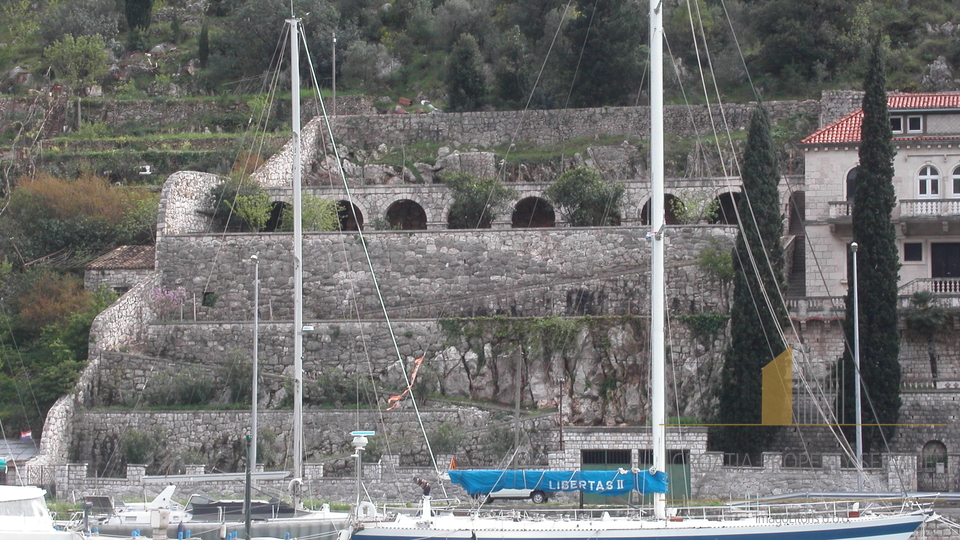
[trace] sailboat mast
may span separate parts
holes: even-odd
[[[294,287],[294,369],[293,392],[294,405],[293,456],[293,474],[294,482],[302,482],[303,432],[302,420],[303,398],[303,369],[302,365],[303,349],[303,307],[302,246],[301,157],[300,94],[299,59],[299,19],[292,18],[285,21],[291,25],[290,39],[291,55],[291,84],[292,116],[291,120],[293,149],[292,177],[293,211]],[[296,489],[295,494],[298,500],[299,494]]]
[[[664,240],[663,236],[664,216],[664,161],[663,138],[663,86],[662,59],[663,51],[662,0],[650,0],[650,63],[651,169],[651,198],[650,215],[653,234],[651,238],[651,353],[652,357],[651,376],[651,418],[654,467],[659,471],[666,471],[665,415],[665,383]],[[655,519],[666,519],[665,494],[655,493],[653,502]]]

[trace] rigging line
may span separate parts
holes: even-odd
[[[725,2],[721,0],[721,5],[722,5],[736,46],[749,81],[750,81],[750,86],[753,91],[758,103],[762,103],[759,96],[750,74],[749,69],[746,68],[746,63],[736,33],[733,28],[732,21],[727,10]],[[797,370],[799,378],[810,393],[811,384],[806,380],[806,376],[803,370]],[[824,414],[820,401],[816,399],[813,400],[815,406],[823,417],[826,418],[835,417],[833,414]],[[792,320],[788,317],[787,321],[790,326],[795,339],[799,342],[799,333]],[[786,309],[786,302],[782,292],[778,285],[777,290],[780,300]],[[741,223],[740,219],[739,206],[736,200],[734,200],[734,209],[738,217],[738,222]],[[839,428],[831,426],[831,430],[838,439],[839,440],[845,440],[845,438],[841,436],[837,437],[837,433],[839,432]],[[745,197],[747,198],[748,208],[750,208],[751,216],[753,213],[749,200],[749,196],[744,188],[743,192]],[[785,336],[781,327],[780,331],[783,341],[786,342]],[[749,249],[749,243],[748,245],[748,252],[750,256],[752,260],[753,258],[752,250]],[[768,267],[771,267],[771,273],[773,268],[770,265],[769,257],[766,256]],[[765,298],[769,306],[770,300],[766,296],[766,292],[764,289]],[[735,161],[734,163],[739,171],[739,161]],[[708,53],[708,58],[711,62],[711,71],[712,69],[712,61],[710,56]],[[802,358],[806,358],[804,354],[800,353]],[[714,84],[716,87],[716,79],[714,76]],[[754,261],[754,267],[758,272],[758,270]],[[724,122],[726,126],[726,118],[724,115]],[[727,130],[729,138],[729,126]],[[806,237],[806,231],[804,227],[804,233]],[[859,464],[859,460],[855,460],[858,464]],[[698,13],[699,11],[699,5],[698,7]],[[779,327],[779,321],[778,323],[778,329]],[[717,95],[719,96],[719,91]],[[846,336],[844,336],[845,340]]]
[[[504,156],[497,174],[497,178],[503,177],[507,160],[515,142],[519,136],[520,131],[525,120],[534,96],[543,75],[544,71],[560,32],[566,15],[573,1],[574,0],[568,0],[560,17],[559,16],[557,27],[537,75],[536,79],[527,99],[516,127],[510,137]]]
[[[394,331],[393,323],[390,317],[367,245],[367,241],[362,229],[359,225],[360,221],[356,215],[356,205],[352,204],[353,196],[343,168],[342,161],[339,151],[335,144],[331,144],[335,156],[340,177],[347,195],[347,200],[351,202],[351,209],[359,229],[355,232],[359,237],[367,265],[370,271],[373,285],[378,297],[396,356],[408,388],[411,402],[416,413],[418,423],[425,438],[427,448],[435,473],[439,476],[440,472],[429,440],[426,436],[426,429],[422,419],[412,384],[404,362],[404,358],[400,350],[396,335]],[[335,140],[331,123],[323,100],[319,100],[323,113],[324,124],[331,142]],[[309,60],[309,51],[307,55]]]
[[[667,349],[666,355],[669,359],[672,367],[671,374],[673,379],[674,391],[675,410],[677,417],[676,429],[680,440],[685,440],[683,424],[681,417],[682,412],[680,407],[679,390],[679,382],[677,376],[678,367],[673,352],[673,347]],[[667,342],[672,344],[672,318],[668,315],[666,319]],[[685,484],[689,484],[691,480],[691,474],[687,467],[681,467],[682,477],[685,481]],[[688,455],[681,454],[681,463],[687,466]]]
[[[757,274],[758,283],[764,295],[765,302],[767,303],[767,308],[771,314],[775,314],[772,308],[771,300],[770,300],[759,276],[759,270],[753,257],[752,247],[749,244],[749,242],[745,242],[750,257],[752,261],[754,270]],[[798,375],[805,388],[810,392],[811,386],[807,380],[803,370],[798,370]],[[709,46],[708,41],[704,40],[705,47],[707,48],[707,59],[710,68],[710,72],[713,73],[712,57],[709,53]],[[782,342],[787,344],[787,340],[782,328],[780,326],[780,321],[775,320]],[[746,198],[751,215],[756,223],[756,219],[753,213],[752,208],[747,190],[744,187],[743,192]],[[782,292],[779,288],[779,284],[777,284],[777,292],[782,306],[786,307],[786,303]],[[788,317],[788,321],[791,326],[791,329],[797,342],[799,342],[799,335],[796,328]],[[738,223],[743,223],[742,219],[739,214],[739,209],[736,199],[734,199],[734,211],[737,213]],[[703,33],[703,27],[702,16],[699,9],[699,5],[697,5],[697,13],[701,31]],[[777,275],[772,271],[772,267],[768,255],[764,249],[764,253],[768,267],[771,271],[771,275]],[[691,29],[694,35],[694,40],[695,44],[699,42],[696,39],[696,33],[692,23],[692,11],[691,13]],[[754,308],[759,314],[759,308],[756,304],[756,299],[751,291],[750,295],[754,302]],[[729,133],[729,128],[726,123],[726,119],[724,114],[724,125],[727,126],[727,135],[732,147],[732,140]],[[701,80],[705,82],[705,77],[703,77],[702,65],[699,61],[700,56],[698,52],[698,65],[701,65]],[[716,77],[712,76],[717,97],[720,95],[719,91],[716,87]],[[819,400],[814,398],[814,404],[819,409],[821,408]],[[734,164],[737,168],[739,173],[739,162],[734,154],[735,159]],[[725,168],[725,162],[721,158],[721,166]],[[827,415],[823,415],[823,411],[820,410],[821,415],[825,418],[830,417]],[[752,287],[748,279],[747,284],[752,290]],[[740,253],[735,250],[738,257],[740,257]],[[707,95],[705,84],[704,89],[705,95]],[[800,357],[805,358],[802,351]],[[766,328],[763,328],[764,333],[766,336]],[[711,122],[714,116],[710,114]],[[741,263],[741,267],[744,267],[742,260]],[[769,342],[769,337],[768,340],[768,348],[770,347]],[[736,39],[736,35],[734,32],[734,39]],[[721,113],[723,112],[722,105],[721,106]],[[770,354],[775,354],[772,350]],[[688,10],[689,8],[689,1],[688,3]],[[760,103],[759,98],[758,99],[758,103]],[[720,150],[718,146],[718,151]],[[722,157],[722,152],[720,154]]]
[[[787,342],[786,335],[782,327],[782,321],[776,321],[776,312],[773,308],[773,303],[765,286],[761,286],[761,292],[768,309],[773,317],[782,341]],[[709,45],[705,39],[704,44],[707,54],[707,59],[714,87],[719,103],[721,94],[718,87],[712,60],[712,56],[709,51]],[[790,313],[779,282],[775,279],[773,284],[775,288],[779,305],[783,308],[785,313]],[[763,244],[763,238],[758,236],[767,268],[772,277],[777,275],[769,258],[769,252]],[[752,247],[749,243],[745,243],[753,267],[758,281],[762,283]],[[747,201],[747,207],[756,228],[756,219],[749,195],[744,185],[743,194]],[[748,79],[757,99],[758,107],[762,109],[763,103],[751,79]],[[799,335],[788,316],[787,321],[795,338],[799,343]],[[743,223],[739,210],[739,204],[734,197],[734,208],[738,218],[738,223]],[[733,147],[729,126],[726,121],[726,117],[723,113],[724,123],[731,146]],[[728,23],[730,23],[731,32],[739,50],[739,43],[728,14]],[[696,4],[699,24],[703,32],[703,26],[702,15],[699,9],[699,4]],[[735,156],[734,165],[738,171],[738,175],[742,178],[739,159]],[[741,55],[744,68],[749,78],[749,71]],[[777,165],[778,176],[783,177],[779,173],[779,161]],[[721,105],[721,114],[723,110]]]
[[[735,43],[736,43],[741,60],[743,66],[758,103],[762,102],[750,76],[750,72],[743,57],[738,38],[736,33],[733,28],[732,21],[726,9],[726,5],[721,1],[724,7],[724,11]],[[815,405],[822,417],[827,419],[836,418],[834,414],[824,414],[821,403],[813,392],[813,387],[806,378],[806,374],[804,370],[797,370],[797,374],[803,385],[812,398]],[[788,317],[786,322],[790,327],[795,342],[800,343],[799,331],[793,321]],[[783,293],[778,284],[777,289],[778,299],[788,314],[789,312],[786,300]],[[740,220],[738,204],[734,198],[734,210],[737,215],[739,224],[743,222]],[[809,364],[809,360],[801,348],[800,356],[804,363]],[[782,328],[779,326],[780,322],[778,321],[778,328],[781,334],[781,338],[786,344],[787,340]],[[708,51],[707,59],[710,64],[711,73],[713,73],[712,57]],[[767,253],[764,249],[764,254],[766,257],[766,261],[772,272],[772,267]],[[748,204],[752,215],[752,207],[749,202],[749,196],[744,188],[744,194],[747,198]],[[789,181],[784,174],[783,177],[787,186],[789,193],[790,191]],[[836,437],[837,429],[830,427]],[[715,75],[713,78],[715,90],[716,88],[716,78]],[[734,164],[739,169],[739,161],[735,161]],[[804,234],[806,238],[806,229],[804,224]],[[697,11],[699,17],[699,5],[697,5]],[[705,46],[709,47],[708,43],[705,40]],[[767,297],[768,309],[770,301]],[[702,18],[700,18],[701,27],[702,29]],[[717,89],[717,95],[719,96],[719,90]],[[821,387],[820,391],[822,395],[823,391]],[[790,200],[794,200],[791,196]],[[842,437],[837,438],[842,439]]]
[[[760,273],[753,254],[751,242],[748,240],[744,242],[753,269],[759,285],[760,292],[764,299],[768,310],[778,328],[778,333],[782,333],[775,315],[776,311],[772,309],[772,306],[766,292],[766,287]],[[723,106],[719,99],[720,94],[718,88],[716,88],[716,78],[712,77],[718,100],[718,108],[722,116],[726,130],[726,134],[731,148],[735,148],[729,128],[723,110]],[[702,65],[699,60],[700,56],[698,44],[697,46],[697,50],[699,71],[705,97],[708,102],[707,107],[710,112],[709,99],[710,94],[707,90],[706,79]],[[768,330],[765,325],[761,325],[761,330],[764,334],[770,354],[774,356],[780,352],[775,352],[768,334]],[[689,2],[688,5],[688,16],[694,43],[698,43],[696,29],[693,23],[693,11],[689,9]],[[755,293],[749,280],[746,281],[753,303],[755,312],[760,316],[760,310],[756,300]],[[719,138],[716,138],[718,155],[721,156],[721,166],[725,177],[729,176],[727,172],[725,162],[722,158],[723,154],[722,150],[719,145]],[[740,226],[741,232],[743,229],[743,222],[739,212],[738,203],[734,197],[734,207]],[[742,191],[753,216],[754,227],[757,228],[756,219],[753,214],[746,188],[743,186]],[[715,135],[717,132],[717,127],[714,121],[714,117],[711,111],[709,115],[712,130]],[[734,163],[737,167],[739,175],[739,162],[734,151]],[[770,268],[771,276],[776,276],[768,259],[768,268]],[[710,61],[710,54],[707,48],[706,55],[709,63]],[[713,72],[712,65],[712,61],[709,65],[711,74]],[[700,28],[703,32],[702,20],[700,18]],[[740,261],[741,268],[746,268],[742,261]],[[734,252],[740,257],[739,251],[735,249]],[[757,233],[759,239],[759,228]],[[699,8],[697,12],[699,16]]]
[[[237,199],[240,193],[241,186],[245,180],[241,177],[237,183],[237,187],[234,193],[223,229],[220,233],[220,242],[215,251],[210,269],[207,274],[204,286],[204,292],[208,289],[224,246],[223,240],[229,228],[229,223],[232,218]],[[274,50],[274,57],[279,59],[278,51],[285,51],[285,37],[289,31],[284,24],[284,29],[281,33],[281,38]],[[214,201],[214,209],[216,209],[227,195],[225,189]],[[212,228],[214,217],[212,214],[209,219]],[[278,60],[276,72],[279,73],[280,65]],[[274,87],[277,79],[276,76],[273,80]],[[239,157],[239,149],[236,156]],[[263,84],[267,84],[265,79]]]
[[[43,420],[44,416],[41,410],[32,382],[32,378],[25,365],[21,351],[16,339],[12,325],[10,316],[7,312],[4,302],[0,298],[0,310],[6,323],[9,334],[10,340],[20,365],[21,372],[24,377],[39,418]],[[28,408],[18,387],[17,394],[25,420],[29,426],[29,421]],[[12,363],[6,362],[15,381],[16,379],[16,373],[13,369]]]
[[[718,132],[713,112],[705,74],[700,52],[698,36],[693,20],[693,12],[690,7],[689,0],[687,0],[687,10],[690,23],[690,30],[697,60],[698,72],[700,76],[701,86],[706,104],[707,112],[716,147],[717,153],[724,178],[729,176],[723,150],[720,144],[720,138],[715,136]],[[668,44],[670,55],[685,102],[689,108],[690,107],[686,93],[683,89],[683,85],[680,79],[679,69]],[[694,129],[699,147],[702,143],[699,130]],[[700,148],[705,162],[707,161],[706,149]],[[730,151],[735,154],[735,148],[730,140]],[[719,92],[717,92],[717,105],[723,107],[719,100]],[[691,122],[693,124],[692,110],[690,110]],[[700,31],[704,31],[701,20]],[[709,60],[709,49],[706,53]],[[704,42],[706,48],[706,38]]]
[[[495,178],[500,179],[505,176],[506,164],[514,144],[518,137],[525,120],[534,96],[540,82],[547,63],[551,55],[552,51],[563,25],[565,17],[573,0],[568,0],[563,12],[558,20],[557,26],[549,47],[545,55],[536,79],[527,99],[516,127],[509,139],[509,143],[502,159]],[[495,186],[491,186],[491,188],[488,192],[487,200],[481,212],[478,222],[478,226],[482,221],[493,192]]]
[[[590,33],[598,5],[600,0],[595,0],[588,24],[580,50],[574,73],[571,79],[570,86],[564,104],[562,108],[565,109],[568,107],[576,82],[586,46]]]

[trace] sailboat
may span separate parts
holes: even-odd
[[[664,248],[663,68],[662,0],[650,0],[651,140],[651,231],[646,235],[651,247],[651,370],[653,465],[649,470],[585,471],[545,471],[448,470],[448,477],[474,495],[504,489],[538,489],[546,492],[577,491],[610,495],[634,492],[652,495],[652,512],[634,511],[624,516],[613,516],[607,511],[564,511],[553,518],[539,510],[533,518],[512,511],[498,515],[473,509],[467,515],[433,511],[429,483],[418,479],[424,493],[418,510],[414,515],[399,512],[386,517],[358,510],[350,536],[356,540],[401,540],[428,539],[513,540],[562,539],[569,540],[682,538],[686,540],[784,540],[796,538],[906,540],[932,515],[926,509],[901,506],[889,512],[860,510],[859,503],[829,502],[787,506],[764,505],[687,508],[667,508],[665,496],[668,484],[666,473]]]

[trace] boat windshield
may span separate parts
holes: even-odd
[[[38,498],[0,501],[0,516],[44,517],[48,515],[45,503],[42,497]]]

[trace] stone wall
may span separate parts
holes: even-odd
[[[377,272],[377,286],[371,278],[360,236],[349,233],[313,233],[304,235],[304,317],[308,320],[343,319],[381,317],[380,294],[391,316],[427,318],[505,314],[513,316],[604,315],[641,314],[647,309],[649,254],[642,228],[604,228],[381,232],[364,232],[363,241]],[[292,319],[292,235],[279,233],[208,235],[168,235],[157,245],[157,256],[163,267],[162,286],[166,289],[185,288],[188,296],[202,298],[204,293],[216,294],[215,306],[198,311],[199,320],[235,321],[251,319],[253,291],[252,255],[259,255],[261,311],[265,319]],[[729,228],[720,226],[668,227],[667,264],[668,304],[680,313],[714,310],[723,302],[716,285],[705,280],[696,267],[697,255],[714,238],[729,247]],[[589,309],[576,301],[586,294],[594,299]]]
[[[400,146],[423,142],[444,143],[455,142],[472,147],[487,148],[516,141],[523,141],[542,146],[575,139],[590,139],[602,136],[618,136],[649,139],[649,107],[603,107],[605,108],[482,112],[454,114],[338,116],[334,124],[334,139],[352,148],[372,149],[384,143],[388,146]],[[705,106],[665,106],[664,131],[678,137],[689,137],[709,129],[712,114],[714,123],[726,123],[734,131],[746,129],[755,104],[725,104],[722,111]],[[772,121],[800,114],[818,117],[821,111],[818,100],[800,101],[765,102]]]
[[[835,91],[823,91],[821,96],[820,105],[820,119],[819,124],[821,128],[834,122],[850,114],[861,107],[864,94],[864,91],[854,90],[837,90]]]
[[[84,121],[99,121],[117,129],[130,125],[149,125],[157,127],[175,127],[182,131],[234,131],[238,128],[245,128],[251,112],[247,102],[234,99],[157,99],[142,100],[94,99],[88,98],[81,101],[81,114]],[[0,99],[0,126],[4,126],[11,122],[41,116],[43,109],[57,105],[62,106],[55,98],[46,99],[6,97]],[[337,112],[342,115],[365,115],[376,114],[369,97],[347,95],[337,97]],[[71,102],[65,109],[66,126],[72,127],[76,125],[76,102]],[[303,122],[310,121],[318,107],[308,106],[310,100],[305,100],[302,108]],[[332,102],[327,97],[324,105],[331,111]],[[285,117],[289,118],[289,106]]]
[[[164,183],[159,200],[157,232],[158,253],[159,246],[167,235],[183,234],[193,232],[208,232],[212,230],[212,202],[209,195],[210,189],[222,182],[222,178],[214,174],[191,171],[182,171],[170,175]],[[158,269],[162,262],[158,255]]]
[[[126,291],[155,273],[153,269],[107,269],[93,270],[87,269],[84,273],[84,288],[89,291],[95,291],[102,285],[112,289]]]
[[[343,187],[304,187],[303,192],[328,200],[351,201],[357,211],[365,232],[374,229],[378,220],[386,220],[387,212],[391,205],[400,201],[413,201],[423,209],[427,219],[427,228],[433,230],[443,230],[448,228],[448,218],[453,202],[451,190],[444,184],[390,184],[386,185],[366,185],[361,188],[353,187],[349,195]],[[666,195],[675,196],[680,200],[709,202],[724,194],[739,192],[739,179],[723,178],[672,178],[665,180]],[[648,178],[620,180],[625,187],[622,207],[619,212],[621,225],[628,226],[641,225],[646,220],[644,216],[650,197],[650,183]],[[509,229],[512,225],[512,215],[517,203],[529,197],[544,198],[544,191],[551,185],[546,182],[512,182],[507,185],[517,192],[495,215],[492,225],[493,229]],[[289,186],[267,188],[272,200],[292,204],[292,190]],[[563,227],[566,223],[564,216],[556,213],[556,224]]]
[[[82,372],[77,382],[75,392],[61,397],[49,410],[45,422],[38,455],[31,459],[26,465],[29,482],[38,485],[46,485],[50,482],[45,473],[52,466],[65,463],[73,440],[75,421],[75,409],[77,405],[93,399],[99,374],[101,355],[102,351],[121,349],[142,339],[146,322],[154,317],[148,306],[148,298],[154,287],[159,274],[153,273],[98,315],[91,326],[87,365]]]
[[[647,343],[646,319],[621,317],[568,319],[552,328],[571,329],[576,335],[545,343],[541,333],[552,321],[496,318],[470,320],[461,331],[456,320],[392,320],[397,349],[383,321],[313,323],[316,330],[305,337],[303,367],[307,400],[333,404],[332,397],[321,389],[334,383],[354,384],[355,377],[376,381],[380,403],[405,388],[396,350],[410,371],[414,357],[426,357],[419,374],[418,393],[443,395],[445,399],[466,399],[509,406],[516,401],[516,364],[522,361],[521,398],[525,407],[557,408],[561,393],[566,421],[573,424],[616,423],[640,424],[647,415],[646,373]],[[144,395],[154,395],[183,377],[207,380],[215,389],[227,388],[238,365],[249,365],[252,339],[252,323],[221,323],[187,324],[164,323],[151,325],[145,356],[115,353],[103,355],[95,392],[83,405],[93,407],[140,404]],[[677,385],[668,393],[670,402],[678,404],[680,416],[702,416],[714,400],[709,390],[715,381],[727,333],[721,332],[714,343],[692,338],[685,324],[675,324],[671,331],[677,340],[668,372]],[[289,397],[286,381],[292,377],[292,333],[289,321],[260,324],[260,404],[262,408],[279,408]]]
[[[723,455],[715,452],[708,452],[691,461],[691,479],[697,499],[722,500],[755,496],[762,497],[808,492],[833,492],[856,491],[857,475],[855,468],[841,468],[841,455],[823,455],[821,467],[784,467],[784,455],[777,452],[765,452],[762,457],[762,467],[723,467]],[[916,491],[916,464],[914,455],[889,454],[884,457],[882,469],[865,469],[865,491],[887,492]]]
[[[69,461],[88,463],[89,474],[122,471],[126,463],[121,447],[124,437],[136,436],[154,442],[148,469],[158,474],[184,474],[188,466],[200,460],[211,470],[226,472],[244,471],[245,437],[250,431],[250,412],[234,410],[180,411],[107,411],[78,410],[74,418],[76,425]],[[346,470],[352,468],[350,432],[359,429],[372,429],[378,432],[368,449],[369,459],[373,461],[381,454],[399,455],[398,466],[430,467],[429,454],[416,412],[412,409],[343,411],[308,409],[303,414],[305,461],[324,464],[327,475],[350,476]],[[421,411],[422,425],[431,439],[434,454],[456,453],[458,462],[467,467],[493,467],[506,455],[513,440],[513,422],[493,412],[465,407],[456,409],[425,409]],[[263,410],[259,412],[260,439],[258,445],[258,461],[271,470],[290,466],[287,457],[291,454],[293,415],[291,410]],[[526,417],[520,427],[525,434],[536,434],[555,429],[556,415]],[[526,467],[546,467],[546,456],[537,445],[521,455],[519,463]],[[455,434],[455,440],[443,442],[438,433]],[[511,433],[507,445],[497,432]]]

